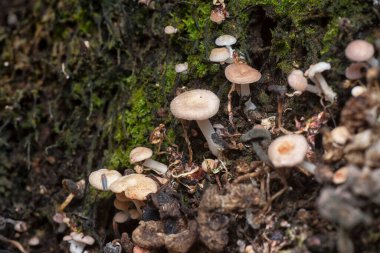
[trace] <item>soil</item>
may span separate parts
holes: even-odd
[[[85,0],[30,0],[1,0],[0,8],[0,252],[69,252],[70,246],[63,238],[74,231],[93,236],[95,243],[85,248],[89,252],[266,252],[380,252],[378,191],[380,187],[379,166],[379,68],[364,69],[362,79],[353,81],[345,79],[344,70],[351,63],[344,57],[344,47],[354,39],[364,39],[374,44],[378,54],[380,45],[379,15],[380,7],[378,1],[266,1],[234,1],[206,1],[178,1],[164,0],[150,1],[104,0],[96,2]],[[141,215],[128,203],[128,220],[117,225],[113,219],[118,210],[114,207],[115,193],[95,190],[88,182],[89,173],[101,168],[116,169],[122,174],[136,173],[129,161],[129,151],[136,146],[148,146],[153,149],[155,159],[170,165],[164,182],[156,178],[157,174],[148,170],[142,171],[159,185],[158,192],[150,194],[144,202]],[[217,131],[212,140],[223,150],[218,158],[212,155],[196,122],[175,119],[170,112],[169,103],[177,94],[197,88],[209,89],[220,97],[220,110],[211,120]],[[251,86],[252,97],[241,98],[224,76],[225,64],[209,63],[208,58],[216,37],[225,33],[237,36],[235,61],[243,61],[261,72],[262,78]],[[310,145],[305,159],[317,165],[315,175],[296,166],[286,169],[273,167],[267,156],[267,149],[273,139],[290,132],[304,135]],[[309,66],[323,60],[333,65],[324,75],[338,96],[333,103],[312,93],[295,94],[287,85],[287,76],[294,67],[306,71]],[[335,143],[332,130],[339,126],[346,127],[349,138],[342,144]],[[214,24],[209,17],[213,9],[227,16],[223,24]],[[187,74],[174,73],[174,65],[188,61],[189,67]],[[347,166],[342,184],[334,183],[336,171]],[[351,88],[358,85],[368,88],[361,96],[352,97]],[[162,32],[167,24],[178,28],[177,34],[167,35]],[[206,172],[201,168],[204,158],[212,159]],[[248,100],[258,107],[248,112],[244,109]],[[65,222],[56,222],[60,216]],[[62,204],[72,196],[72,201]]]

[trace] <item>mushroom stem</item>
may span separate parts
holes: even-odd
[[[306,91],[319,95],[321,94],[321,89],[319,87],[312,85],[308,84],[306,87]]]
[[[149,158],[144,161],[143,166],[150,168],[159,174],[165,174],[168,169],[168,167],[164,164]]]
[[[265,162],[267,164],[271,164],[269,160],[269,158],[265,151],[263,149],[260,145],[260,144],[254,141],[250,142],[252,143],[252,148],[261,161]]]
[[[214,156],[218,156],[220,152],[218,148],[218,145],[213,142],[212,137],[211,137],[214,132],[215,134],[215,131],[210,122],[207,118],[206,120],[198,120],[196,121],[208,144],[210,150]]]
[[[298,165],[298,167],[302,168],[303,169],[304,169],[310,173],[314,175],[315,174],[316,166],[316,165],[310,162],[304,160],[303,162]]]
[[[228,46],[225,47],[229,50],[230,56],[229,58],[233,58],[233,51],[234,51],[231,46],[226,45]]]
[[[373,57],[372,57],[366,61],[368,64],[369,64],[373,67],[378,67],[379,65],[379,61]]]
[[[315,73],[315,74],[314,78],[311,78],[312,81],[317,85],[318,85],[325,97],[328,101],[333,102],[334,102],[336,98],[336,94],[328,85],[326,81],[323,76],[319,73]]]
[[[250,89],[250,84],[240,84],[240,93],[241,97],[249,96],[250,98],[251,94]]]

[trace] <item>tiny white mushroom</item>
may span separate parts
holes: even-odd
[[[165,27],[164,30],[165,34],[174,34],[178,31],[177,28],[174,27],[170,25],[169,25]]]
[[[144,147],[135,147],[130,153],[130,162],[133,164],[144,161],[142,165],[149,168],[153,170],[159,174],[164,174],[168,171],[168,166],[155,160],[151,159],[153,152],[151,149]]]
[[[175,71],[176,73],[180,73],[187,74],[188,67],[188,63],[186,62],[184,63],[180,63],[175,65]]]
[[[321,72],[331,69],[331,67],[330,63],[324,62],[320,62],[310,66],[308,70],[304,74],[311,80],[320,88],[326,99],[332,103],[336,100],[336,94],[328,85],[325,79],[322,75]]]

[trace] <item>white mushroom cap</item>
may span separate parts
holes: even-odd
[[[353,97],[357,97],[365,93],[366,91],[367,93],[367,88],[362,86],[355,86],[353,89],[352,87],[351,94]]]
[[[177,32],[178,31],[177,28],[174,27],[170,25],[168,27],[167,25],[164,29],[165,34],[173,34]]]
[[[158,188],[156,182],[152,179],[141,174],[131,174],[122,177],[115,181],[110,187],[111,191],[116,193],[125,192],[126,197],[132,200],[139,200],[141,201],[146,200],[146,197],[148,194],[157,192]]]
[[[145,160],[149,158],[153,155],[153,151],[151,149],[144,147],[135,147],[130,153],[130,161],[132,164]]]
[[[92,186],[98,190],[109,190],[109,186],[115,181],[122,176],[119,172],[115,170],[103,169],[99,169],[99,170],[92,172],[89,176],[89,182]],[[107,183],[107,189],[103,189],[102,176],[103,175],[104,175],[106,179]]]
[[[374,53],[374,46],[370,43],[364,40],[354,40],[348,44],[345,50],[345,54],[348,59],[352,61],[360,62],[362,61],[366,61],[373,57]]]
[[[307,71],[306,69],[305,75],[309,77],[310,78],[314,78],[314,77],[316,73],[320,73],[326,70],[330,70],[331,68],[331,64],[326,62],[321,62],[314,64],[310,65],[309,69]]]
[[[216,48],[212,49],[209,58],[209,60],[213,62],[223,62],[230,58],[230,53],[228,49],[224,47],[222,48]]]
[[[219,36],[215,41],[215,44],[218,46],[230,46],[236,43],[236,41],[237,41],[235,37],[230,35],[221,35],[223,36]]]
[[[226,67],[225,71],[225,75],[228,80],[233,83],[238,84],[249,84],[255,82],[257,82],[261,77],[261,73],[257,70],[244,63],[234,63]]]
[[[219,109],[220,101],[218,97],[212,92],[208,90],[198,89],[185,92],[176,97],[172,100],[170,105],[170,109],[172,113],[176,118],[188,120],[205,120],[210,118],[216,114]]]
[[[307,80],[304,76],[302,71],[300,70],[293,70],[288,76],[288,83],[290,87],[297,91],[305,91],[307,88],[308,84]]]
[[[186,62],[184,63],[180,63],[175,65],[175,72],[178,73],[186,72],[188,69],[188,63]]]
[[[273,141],[270,145],[268,149],[268,154],[269,158],[275,167],[292,167],[297,165],[303,162],[308,149],[308,144],[306,139],[304,136],[296,134],[290,134],[279,137]]]

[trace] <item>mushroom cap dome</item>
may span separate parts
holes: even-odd
[[[153,153],[154,152],[150,149],[145,147],[137,147],[133,149],[132,149],[130,153],[130,161],[132,164],[135,163],[145,160],[151,157],[152,157]]]
[[[230,53],[228,49],[224,47],[220,48],[216,48],[212,49],[209,56],[209,60],[213,62],[223,62],[227,60],[230,56]]]
[[[219,109],[220,101],[218,97],[212,92],[208,90],[198,89],[185,92],[179,95],[172,100],[170,104],[170,109],[172,113],[176,118],[188,120],[205,120],[210,118],[216,114]]]
[[[156,182],[152,179],[144,175],[140,174],[131,174],[122,177],[115,181],[110,187],[111,191],[116,193],[125,192],[125,196],[130,199],[135,200],[139,200],[141,201],[146,200],[146,197],[148,194],[157,192],[158,188]]]
[[[375,51],[374,46],[370,43],[364,40],[355,40],[350,42],[347,46],[345,50],[345,54],[348,59],[352,61],[360,62],[362,61],[366,61],[373,57]]]
[[[249,84],[255,82],[257,82],[261,77],[261,73],[257,70],[244,63],[233,63],[226,67],[225,71],[225,75],[228,80],[233,83],[240,84]]]
[[[279,137],[273,141],[270,145],[268,149],[268,154],[269,158],[275,167],[292,167],[303,162],[308,149],[308,144],[306,139],[304,136],[296,134],[290,134]]]
[[[122,176],[119,172],[115,170],[104,169],[100,169],[96,171],[93,171],[89,176],[89,182],[92,186],[98,190],[108,190],[109,186],[115,181]],[[107,184],[107,189],[103,189],[102,176],[103,174],[106,178]]]
[[[231,35],[223,35],[219,36],[215,41],[215,44],[218,46],[230,46],[236,43],[236,41],[237,41],[235,37]]]
[[[293,70],[288,76],[288,83],[290,87],[297,91],[305,91],[307,87],[308,83],[306,78],[304,76],[302,71],[300,70]]]

